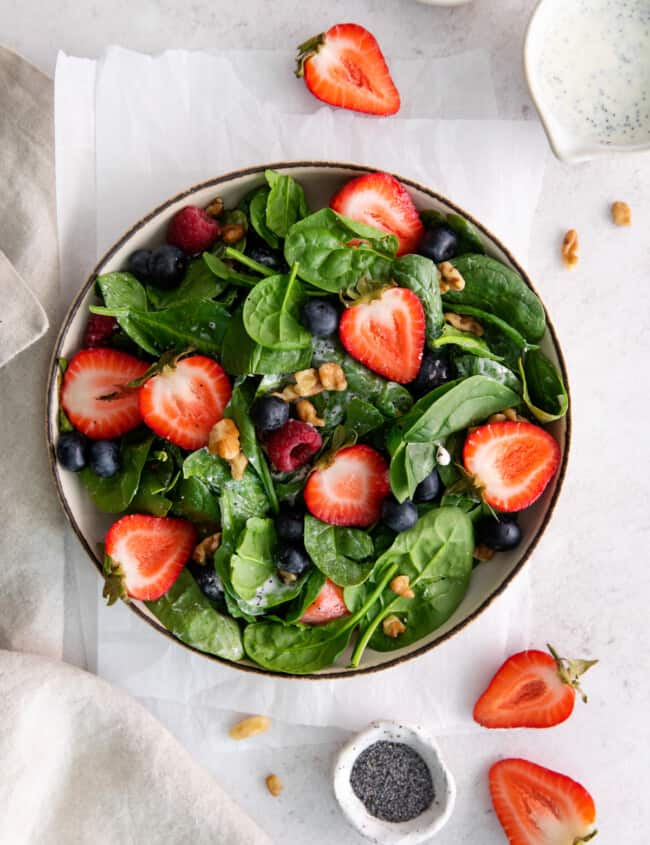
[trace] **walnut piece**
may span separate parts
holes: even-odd
[[[321,427],[325,425],[325,421],[317,415],[317,411],[311,402],[307,399],[299,399],[296,405],[296,412],[299,419],[316,427]]]
[[[456,329],[473,334],[479,337],[483,336],[484,332],[483,328],[473,317],[457,314],[453,312],[445,312],[444,317],[445,321]]]
[[[382,627],[385,635],[392,638],[396,638],[406,630],[406,627],[398,617],[394,615],[390,615],[383,620]]]
[[[487,421],[488,424],[496,423],[506,421],[507,417],[506,417],[505,413],[495,413],[490,416]]]
[[[342,368],[339,364],[332,362],[326,362],[318,368],[318,373],[321,385],[326,390],[343,391],[347,389],[347,382],[345,374]]]
[[[243,239],[246,233],[244,226],[240,224],[229,224],[224,226],[221,232],[221,237],[224,243],[229,245],[234,244]]]
[[[496,551],[482,544],[480,544],[475,547],[473,557],[481,561],[490,561],[494,556],[495,552]]]
[[[321,384],[318,371],[314,368],[311,368],[294,372],[295,388],[298,397],[309,397],[319,394],[324,389]]]
[[[224,418],[215,424],[211,430],[209,435],[208,446],[208,451],[225,460],[229,461],[236,457],[240,451],[240,437],[238,428],[234,421],[228,418]]]
[[[192,560],[201,565],[205,564],[209,556],[213,554],[219,547],[221,539],[221,533],[218,532],[203,539],[195,548],[192,554]]]
[[[229,460],[230,467],[233,480],[241,480],[248,464],[248,459],[244,453],[241,450],[235,457]]]
[[[616,226],[627,226],[631,225],[631,210],[627,202],[617,201],[612,204],[611,211],[613,221]]]
[[[210,217],[217,218],[221,215],[224,209],[224,200],[220,197],[216,197],[205,209],[206,212]]]
[[[578,251],[578,235],[576,229],[570,229],[565,234],[562,245],[562,258],[566,267],[569,268],[576,266],[579,260]]]
[[[410,580],[409,576],[403,575],[397,575],[390,583],[390,589],[396,594],[403,598],[410,599],[414,598],[415,595],[410,586]]]
[[[449,262],[444,261],[437,265],[440,275],[439,285],[441,293],[446,293],[450,290],[460,291],[465,288],[465,280],[459,271]]]
[[[282,782],[277,774],[270,774],[265,778],[266,785],[269,792],[273,797],[278,797],[281,793],[283,789],[283,785]]]
[[[269,730],[271,723],[270,719],[265,716],[256,715],[250,716],[238,722],[230,728],[229,733],[230,738],[237,740],[245,739],[258,734],[263,733]]]
[[[281,392],[272,393],[290,404],[297,399],[311,397],[319,394],[324,390],[342,391],[347,389],[347,383],[344,371],[336,362],[326,362],[317,369],[311,368],[295,372],[293,376],[295,383],[286,385]]]

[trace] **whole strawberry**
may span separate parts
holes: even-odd
[[[210,248],[218,238],[221,230],[218,222],[207,214],[205,210],[196,206],[185,206],[176,213],[172,219],[167,232],[167,242],[178,247],[190,255],[202,252]]]

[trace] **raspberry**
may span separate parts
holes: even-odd
[[[180,248],[186,253],[191,255],[208,249],[217,239],[221,230],[218,222],[207,214],[204,209],[194,206],[186,206],[178,211],[172,219],[167,232],[167,242]]]
[[[93,348],[107,346],[112,336],[118,327],[118,323],[114,317],[102,315],[91,315],[86,326],[83,338],[83,348]]]
[[[276,469],[286,472],[295,470],[306,464],[309,460],[322,446],[322,437],[312,425],[295,420],[290,420],[283,426],[269,435],[266,441],[266,446],[270,460]]]

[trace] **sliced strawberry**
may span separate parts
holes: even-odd
[[[344,601],[343,589],[327,578],[316,599],[308,607],[304,612],[300,620],[305,624],[315,625],[327,623],[335,619],[350,615]]]
[[[197,537],[195,526],[187,520],[167,517],[134,514],[125,516],[112,525],[105,538],[105,550],[108,557],[105,563],[106,581],[104,595],[112,603],[118,598],[130,597],[145,600],[154,600],[166,593],[176,580],[196,545]]]
[[[139,398],[140,410],[147,426],[160,436],[185,449],[195,450],[207,444],[210,431],[215,424],[223,418],[223,412],[231,397],[232,389],[227,375],[220,365],[210,358],[200,355],[192,355],[163,368],[162,372],[146,381],[140,390]]]
[[[424,228],[417,210],[404,186],[392,175],[385,173],[370,173],[350,180],[331,199],[330,206],[338,213],[397,236],[399,240],[398,255],[414,252],[424,232]]]
[[[61,390],[61,405],[75,428],[91,439],[111,439],[119,436],[138,426],[143,420],[139,409],[137,391],[126,387],[128,383],[143,376],[148,367],[146,363],[126,353],[108,348],[81,349],[71,360],[65,372]]]
[[[549,646],[550,653],[534,650],[523,651],[508,658],[495,675],[487,688],[476,703],[473,714],[475,721],[488,728],[512,728],[519,727],[544,728],[559,724],[567,719],[573,711],[580,676],[598,661],[570,661],[558,657]]]
[[[526,422],[505,421],[480,426],[468,435],[464,445],[463,454],[464,467],[482,490],[485,502],[497,510],[507,512],[519,511],[533,504],[541,495],[557,471],[560,463],[561,456],[559,444],[548,432],[536,425]]]
[[[382,501],[389,494],[388,467],[383,455],[363,443],[340,449],[324,466],[315,469],[308,479],[304,491],[305,504],[312,515],[325,522],[335,525],[366,527],[379,519]]]
[[[393,287],[384,289],[374,298],[360,301],[345,310],[339,325],[339,334],[341,342],[350,355],[375,372],[388,379],[404,384],[412,381],[419,372],[425,340],[425,317],[422,305],[418,297],[409,289]]]
[[[563,774],[547,769],[524,759],[505,759],[492,766],[489,775],[491,797],[498,818],[511,845],[581,845],[594,837],[595,807],[592,797],[581,785]]]
[[[299,46],[296,75],[304,77],[307,87],[316,98],[331,105],[371,114],[388,115],[396,113],[400,107],[400,98],[378,43],[372,34],[358,24],[337,24]]]

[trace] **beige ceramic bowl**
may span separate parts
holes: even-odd
[[[331,162],[291,162],[270,164],[229,173],[193,187],[162,204],[128,230],[100,261],[75,298],[62,325],[52,358],[47,401],[47,434],[51,466],[60,500],[72,527],[96,568],[101,572],[101,559],[98,548],[109,525],[116,518],[100,513],[95,509],[76,475],[60,469],[56,462],[54,449],[58,434],[57,419],[59,382],[57,360],[61,356],[69,358],[79,349],[88,314],[88,305],[95,301],[94,282],[97,275],[124,269],[129,255],[136,249],[153,246],[162,242],[168,223],[177,210],[187,204],[206,205],[217,195],[222,196],[227,206],[236,205],[241,197],[263,181],[263,171],[267,167],[290,173],[303,184],[311,208],[315,209],[327,205],[330,197],[349,179],[369,170],[361,166]],[[359,669],[346,668],[345,654],[337,665],[307,677],[318,678],[348,677],[376,671],[415,657],[435,647],[470,624],[508,585],[528,560],[550,519],[564,478],[570,435],[570,417],[566,416],[551,428],[562,449],[562,463],[559,473],[540,500],[521,516],[524,541],[514,552],[500,553],[492,563],[476,568],[466,597],[451,618],[437,630],[422,640],[400,650],[388,653],[366,651]],[[504,245],[466,212],[433,190],[407,179],[402,179],[419,209],[432,208],[460,213],[471,220],[481,232],[486,249],[491,255],[515,268],[532,288],[529,278]],[[557,337],[550,322],[541,348],[560,369],[566,384],[567,376]],[[144,622],[177,642],[180,647],[189,648],[164,630],[142,602],[134,601],[128,605]],[[248,662],[227,663],[237,669],[268,675],[276,674]],[[228,662],[212,655],[204,655],[207,659]]]

